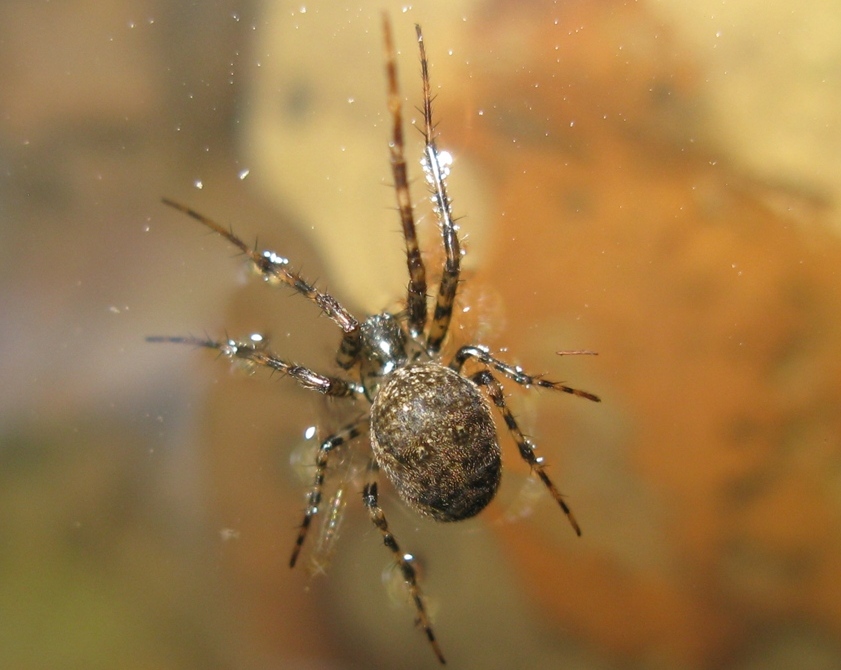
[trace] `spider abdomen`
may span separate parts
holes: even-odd
[[[455,371],[436,363],[418,363],[397,370],[389,375],[377,394],[371,409],[371,439],[374,455],[404,501],[415,511],[441,521],[456,521],[469,518],[480,512],[494,497],[501,478],[501,454],[488,402],[475,384]]]

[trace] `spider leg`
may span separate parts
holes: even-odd
[[[434,210],[439,220],[445,252],[445,263],[436,300],[436,304],[427,338],[427,350],[433,354],[439,351],[448,331],[460,274],[461,250],[457,230],[452,213],[451,201],[447,193],[446,180],[449,173],[449,155],[445,158],[439,151],[436,144],[436,136],[432,113],[432,99],[428,64],[422,32],[420,26],[416,24],[416,32],[420,55],[423,90],[424,137],[425,141],[423,164]]]
[[[332,296],[317,289],[296,272],[290,269],[288,260],[269,250],[259,252],[247,244],[230,230],[187,206],[163,197],[163,203],[188,215],[225,239],[240,250],[248,259],[256,273],[268,283],[273,285],[286,284],[315,304],[333,321],[343,330],[344,335],[336,361],[345,369],[349,369],[355,362],[360,349],[360,323]]]
[[[409,279],[407,302],[407,317],[410,334],[415,338],[423,333],[427,320],[426,285],[426,272],[419,248],[409,187],[404,149],[405,145],[402,120],[402,104],[399,92],[395,52],[390,23],[387,15],[383,13],[383,24],[386,72],[388,84],[388,107],[392,117],[392,137],[389,145],[391,166],[397,202],[405,241]]]
[[[546,473],[543,458],[535,455],[534,446],[529,439],[524,436],[510,410],[506,405],[502,386],[489,370],[482,370],[471,377],[471,380],[479,386],[485,387],[489,396],[502,415],[506,424],[518,447],[521,456],[538,476],[550,492],[567,517],[577,535],[581,536],[581,530],[571,510],[554,484]]]
[[[290,568],[294,568],[311,524],[313,516],[318,513],[321,502],[323,485],[327,468],[328,458],[332,450],[357,438],[364,431],[361,427],[368,419],[367,415],[361,419],[344,427],[324,440],[319,447],[316,458],[316,470],[314,482],[307,496],[307,507],[302,521],[299,527],[298,533],[290,560]]]
[[[384,514],[378,502],[378,494],[376,478],[379,468],[375,462],[371,460],[369,468],[369,480],[366,484],[363,491],[363,499],[372,521],[382,534],[384,544],[392,553],[400,569],[416,608],[418,617],[418,623],[422,627],[431,646],[440,663],[445,665],[445,659],[438,645],[434,634],[424,605],[422,593],[418,584],[415,570],[411,562],[411,556],[402,553],[396,540],[390,531]]]
[[[527,374],[518,366],[512,366],[491,355],[484,347],[475,345],[467,345],[460,348],[456,353],[449,367],[460,373],[465,362],[472,358],[487,366],[492,367],[517,383],[527,387],[534,386],[556,390],[571,394],[596,402],[601,402],[600,398],[594,394],[568,386],[562,383],[546,380],[541,377]],[[562,355],[595,355],[595,352],[584,350],[557,352]]]
[[[252,365],[269,368],[291,377],[304,389],[316,391],[325,395],[343,397],[352,396],[360,392],[358,384],[336,377],[322,375],[302,366],[281,359],[257,344],[229,339],[222,341],[217,341],[207,338],[200,338],[189,336],[152,336],[145,339],[150,342],[159,342],[183,344],[214,349],[232,360],[238,359]]]
[[[320,575],[325,575],[338,540],[339,529],[343,519],[346,502],[345,494],[346,490],[344,486],[340,486],[330,497],[326,507],[325,516],[316,544],[310,556],[310,572],[311,576]]]

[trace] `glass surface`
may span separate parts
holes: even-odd
[[[302,298],[253,280],[229,245],[160,200],[177,199],[286,258],[357,314],[401,306],[407,281],[389,168],[381,9],[393,21],[417,219],[434,290],[442,255],[420,168],[422,137],[411,128],[422,96],[413,23],[424,25],[442,148],[453,156],[449,186],[468,254],[448,356],[458,344],[482,342],[510,363],[601,395],[601,404],[506,382],[507,400],[584,529],[578,539],[542,485],[532,479],[500,420],[505,468],[499,498],[475,521],[443,525],[414,516],[381,478],[381,503],[403,551],[414,556],[437,636],[451,668],[841,668],[841,398],[839,269],[838,15],[815,3],[637,2],[196,3],[114,1],[93,3],[7,2],[0,5],[0,324],[3,346],[0,358],[0,668],[430,668],[436,665],[382,542],[360,503],[367,449],[341,456],[322,509],[327,523],[310,538],[296,570],[287,567],[312,470],[312,443],[366,410],[307,394],[288,379],[236,369],[207,351],[145,342],[147,335],[268,336],[273,351],[332,375],[340,331]],[[555,355],[574,349],[596,349],[598,357]]]

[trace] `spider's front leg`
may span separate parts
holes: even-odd
[[[437,353],[440,349],[449,329],[460,275],[461,250],[457,227],[453,216],[451,199],[448,194],[446,182],[450,168],[449,155],[439,151],[437,147],[435,125],[433,121],[430,76],[423,35],[420,26],[416,24],[416,34],[420,54],[423,94],[424,138],[425,142],[424,155],[422,163],[433,207],[440,226],[445,255],[444,265],[436,299],[436,303],[427,337],[426,349],[431,354]]]
[[[415,570],[411,562],[411,557],[402,553],[396,540],[390,531],[384,513],[378,503],[378,491],[376,477],[379,470],[376,462],[372,460],[369,467],[368,480],[363,491],[363,500],[373,523],[381,532],[385,546],[391,551],[405,581],[417,611],[419,625],[422,627],[435,654],[441,664],[446,663],[433,632],[425,607],[422,594],[418,584]]]
[[[388,84],[388,106],[392,119],[392,133],[389,145],[391,166],[395,192],[406,248],[406,255],[409,278],[407,301],[407,324],[412,337],[418,337],[423,333],[427,319],[426,293],[427,289],[426,271],[419,247],[410,192],[405,152],[402,116],[402,104],[398,86],[395,50],[388,16],[383,13],[383,24],[386,70],[386,76]]]

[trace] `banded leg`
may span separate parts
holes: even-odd
[[[299,527],[297,536],[290,560],[290,568],[294,568],[310,527],[313,517],[318,513],[322,497],[322,492],[329,456],[334,449],[355,439],[361,434],[368,417],[366,417],[344,427],[334,434],[326,438],[319,447],[316,457],[316,469],[314,481],[307,497],[307,505],[303,519]]]
[[[571,510],[545,471],[544,459],[534,454],[534,446],[529,439],[524,436],[510,410],[506,405],[502,386],[489,370],[484,370],[470,377],[472,381],[478,385],[485,387],[493,402],[503,416],[506,425],[513,437],[517,445],[521,456],[529,465],[548,489],[567,517],[577,535],[581,537],[581,530]]]
[[[375,462],[371,461],[369,469],[369,480],[366,484],[363,491],[363,499],[372,521],[382,534],[385,546],[391,551],[405,581],[417,611],[417,621],[424,631],[433,651],[441,664],[446,662],[436,640],[423,601],[423,597],[417,581],[416,573],[409,557],[401,552],[399,545],[390,531],[384,514],[378,503],[378,494],[376,476],[379,469]]]
[[[360,323],[334,297],[317,289],[296,272],[288,268],[289,260],[269,250],[258,252],[256,248],[252,248],[230,230],[190,208],[180,203],[164,198],[163,203],[188,215],[225,239],[242,252],[248,259],[256,273],[268,283],[273,285],[286,284],[315,304],[344,331],[344,336],[337,360],[344,369],[348,369],[355,363],[360,347]]]
[[[392,138],[389,145],[391,166],[398,209],[400,216],[405,243],[409,276],[407,303],[408,327],[412,336],[417,337],[423,333],[427,319],[426,290],[426,272],[419,248],[408,181],[402,118],[402,105],[398,86],[396,60],[390,22],[386,14],[383,14],[383,24],[386,70],[388,86],[388,107],[392,117]]]
[[[457,230],[452,213],[451,201],[447,193],[446,182],[450,167],[449,154],[442,155],[437,148],[435,129],[432,116],[432,99],[428,64],[422,32],[420,26],[416,25],[416,31],[422,71],[424,130],[425,144],[423,166],[435,213],[439,221],[445,252],[445,262],[432,320],[427,339],[427,349],[431,354],[439,351],[448,331],[459,281],[460,271],[461,250]]]
[[[200,338],[189,336],[153,336],[145,338],[149,342],[160,342],[182,344],[214,349],[232,360],[238,359],[250,364],[271,369],[293,378],[301,387],[330,396],[352,396],[360,392],[358,385],[350,381],[335,377],[322,375],[302,366],[282,360],[272,353],[267,351],[263,347],[253,343],[233,340],[217,341],[206,338]]]
[[[601,402],[600,398],[594,394],[568,386],[562,383],[546,380],[539,376],[528,375],[518,366],[512,366],[491,355],[484,347],[473,345],[467,345],[460,348],[456,353],[449,367],[460,373],[465,362],[472,358],[487,366],[492,367],[513,381],[526,387],[534,386],[556,390],[571,394],[596,402]],[[560,355],[596,355],[596,353],[588,350],[576,350],[572,351],[556,352]]]

